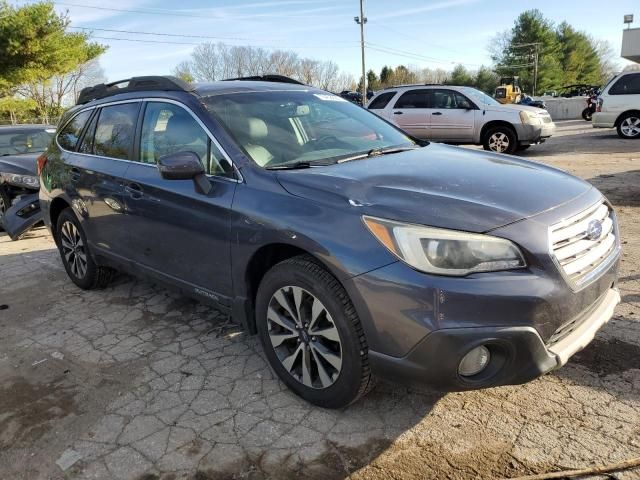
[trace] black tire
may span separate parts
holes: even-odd
[[[80,222],[70,208],[66,208],[59,214],[55,230],[55,238],[65,270],[72,281],[80,288],[87,290],[106,287],[114,275],[114,269],[97,265],[94,260],[89,250],[85,233]],[[69,247],[75,238],[79,239],[73,245],[73,253]],[[83,262],[85,267],[80,267]]]
[[[0,231],[4,231],[2,223],[2,218],[7,209],[9,209],[11,205],[11,201],[9,197],[4,188],[0,185]]]
[[[582,112],[582,118],[586,121],[592,121],[592,113],[590,108],[585,108]]]
[[[624,139],[636,139],[640,138],[640,114],[631,112],[623,115],[618,123],[617,128],[617,132],[620,137]]]
[[[310,403],[326,408],[339,408],[353,403],[370,390],[373,384],[368,359],[368,349],[364,333],[356,311],[345,290],[336,279],[310,256],[302,255],[284,261],[274,266],[266,273],[259,286],[256,301],[256,316],[257,330],[268,361],[281,380],[295,393]],[[279,321],[285,320],[289,327],[280,329],[281,323],[272,322],[273,313],[268,318],[268,310],[275,311],[282,303],[274,303],[278,294],[284,295],[294,303],[287,303],[296,312],[293,288],[303,292],[296,314],[302,319],[301,311],[310,314],[317,299],[323,310],[309,326],[303,325],[294,330],[297,319],[284,309],[279,309]],[[327,343],[331,350],[340,354],[341,367],[339,371],[331,370],[333,364],[324,361],[327,357],[318,353],[320,346],[326,354]],[[337,330],[339,337],[337,345],[323,336],[314,336],[313,332]],[[294,336],[274,346],[271,335],[291,336],[292,331]],[[310,360],[306,380],[310,385],[303,384],[303,362],[305,358]],[[292,358],[288,370],[282,362]],[[313,330],[315,322],[316,326],[322,325],[324,330]],[[321,367],[325,375],[323,380],[320,374]],[[326,376],[330,370],[333,376]]]
[[[513,154],[516,150],[518,145],[516,133],[512,128],[505,126],[499,126],[488,129],[485,133],[483,140],[483,146],[485,150],[498,153]],[[504,150],[500,151],[497,145],[501,145]]]

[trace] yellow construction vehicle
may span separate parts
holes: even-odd
[[[500,86],[496,87],[494,96],[497,101],[503,104],[513,103],[517,103],[521,100],[522,92],[519,83],[519,76],[514,76],[512,77],[504,77],[500,79]]]

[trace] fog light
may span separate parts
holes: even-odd
[[[461,361],[458,368],[458,373],[463,376],[472,376],[478,374],[486,368],[490,360],[490,351],[484,346],[479,346],[468,352]]]

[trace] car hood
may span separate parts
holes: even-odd
[[[20,155],[0,156],[0,173],[9,173],[27,175],[37,175],[37,159],[40,154],[24,154]]]
[[[278,171],[277,176],[283,188],[293,195],[348,208],[357,208],[363,214],[430,226],[477,232],[485,232],[556,207],[584,194],[592,188],[590,184],[564,172],[545,165],[508,156],[433,143],[420,149],[327,166],[300,170]]]

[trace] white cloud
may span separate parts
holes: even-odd
[[[479,0],[452,0],[450,1],[445,1],[431,4],[420,7],[418,7],[402,10],[387,11],[376,15],[376,19],[385,19],[402,17],[433,11],[447,9],[454,7],[465,5],[477,2]]]

